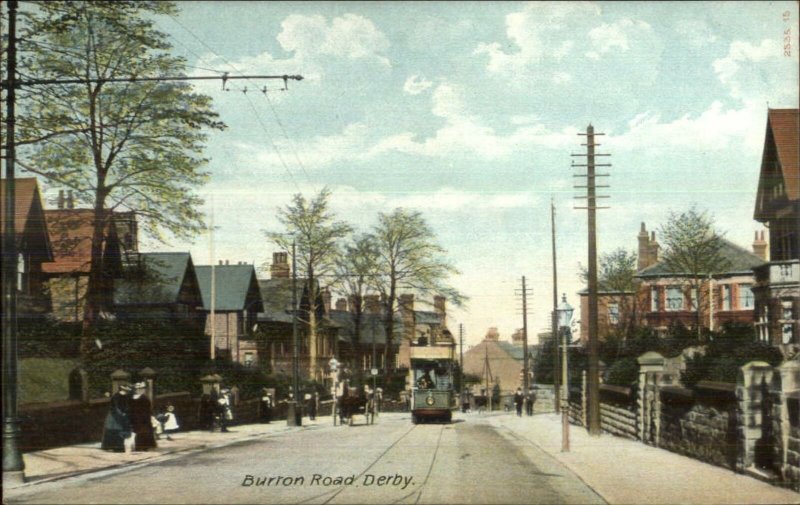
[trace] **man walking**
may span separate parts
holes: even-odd
[[[514,395],[514,401],[516,409],[517,416],[521,417],[524,400],[524,396],[522,392],[521,388],[518,387]]]

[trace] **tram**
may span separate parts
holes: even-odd
[[[411,393],[410,397],[411,405],[412,423],[417,424],[422,421],[429,420],[438,420],[448,422],[452,421],[452,411],[454,404],[454,356],[455,344],[452,338],[445,337],[434,342],[418,342],[410,347],[410,359],[409,380],[411,387]]]

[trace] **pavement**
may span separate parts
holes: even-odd
[[[800,503],[800,493],[768,484],[750,477],[634,441],[605,434],[595,437],[589,436],[585,429],[570,425],[570,452],[561,452],[561,417],[552,413],[538,413],[531,417],[517,417],[513,412],[468,413],[469,417],[475,416],[521,443],[529,443],[541,449],[568,468],[610,504],[771,504]],[[25,493],[40,484],[92,473],[126,470],[184,454],[241,443],[256,437],[276,436],[298,428],[287,426],[285,421],[279,420],[269,424],[233,425],[228,433],[201,431],[181,432],[173,436],[171,441],[161,438],[155,450],[127,454],[102,451],[96,443],[57,448],[24,454],[26,482],[13,487],[5,486],[4,495]],[[334,424],[330,416],[322,416],[313,421],[303,418],[303,429],[316,429]],[[382,413],[380,417],[409,416],[405,414]],[[456,419],[465,414],[456,413]]]

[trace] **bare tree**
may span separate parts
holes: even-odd
[[[436,238],[432,230],[419,212],[398,208],[390,213],[379,213],[378,224],[374,227],[373,234],[379,255],[378,269],[381,275],[376,277],[378,290],[381,295],[384,308],[384,324],[386,335],[386,346],[384,352],[384,367],[387,378],[391,377],[393,357],[394,317],[399,290],[405,290],[421,293],[439,293],[456,305],[460,305],[466,300],[458,291],[446,284],[447,278],[460,272],[444,258],[446,251],[436,243]]]
[[[730,263],[723,253],[724,242],[723,235],[715,230],[713,218],[706,212],[698,210],[695,205],[688,210],[680,213],[670,212],[667,223],[660,227],[660,233],[663,243],[662,261],[668,273],[689,290],[689,299],[693,300],[692,307],[695,313],[695,322],[698,338],[702,338],[702,308],[710,305],[710,299],[701,288],[705,282],[716,274],[723,272],[729,267]]]
[[[348,224],[336,220],[329,208],[330,189],[325,188],[312,199],[308,200],[301,194],[295,194],[291,203],[285,207],[278,209],[278,218],[285,227],[286,232],[265,232],[268,238],[283,249],[292,251],[292,242],[296,242],[296,256],[297,268],[305,273],[306,291],[308,298],[308,307],[307,318],[309,345],[309,372],[312,379],[318,376],[317,363],[318,333],[319,322],[317,315],[319,308],[319,277],[334,273],[336,262],[340,254],[340,241],[351,233],[352,229]]]

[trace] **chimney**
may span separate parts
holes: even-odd
[[[654,230],[651,234],[649,249],[649,265],[657,264],[659,260],[659,252],[660,246],[656,240],[656,234]]]
[[[224,261],[220,259],[218,264],[221,266],[224,265]]]
[[[767,261],[768,259],[768,245],[764,239],[764,231],[762,230],[761,232],[757,231],[755,233],[755,237],[752,246],[754,254],[760,257],[762,260]]]
[[[371,314],[380,314],[380,300],[379,295],[367,295],[363,297],[365,301],[363,309],[364,313]]]
[[[68,209],[72,209],[74,208],[74,204],[73,191],[69,189],[68,193],[67,200],[66,204]]]
[[[288,252],[275,252],[273,255],[273,261],[270,270],[271,278],[289,278],[290,274],[290,268],[288,262]]]
[[[322,296],[323,303],[325,314],[330,314],[331,308],[332,294],[327,286],[323,291],[321,296]]]
[[[64,209],[65,205],[65,194],[64,190],[59,190],[57,208],[60,209]]]
[[[225,265],[229,265],[229,260],[225,260]]]
[[[650,252],[648,234],[644,222],[642,222],[640,231],[638,235],[638,255],[637,270],[641,270],[649,266]]]
[[[441,320],[441,327],[444,328],[446,327],[446,297],[440,295],[434,296],[434,311],[440,316]]]
[[[347,312],[348,308],[347,300],[344,298],[338,298],[335,306],[337,311],[340,311]]]
[[[499,341],[499,333],[497,327],[489,327],[485,336],[485,340],[490,341]]]

